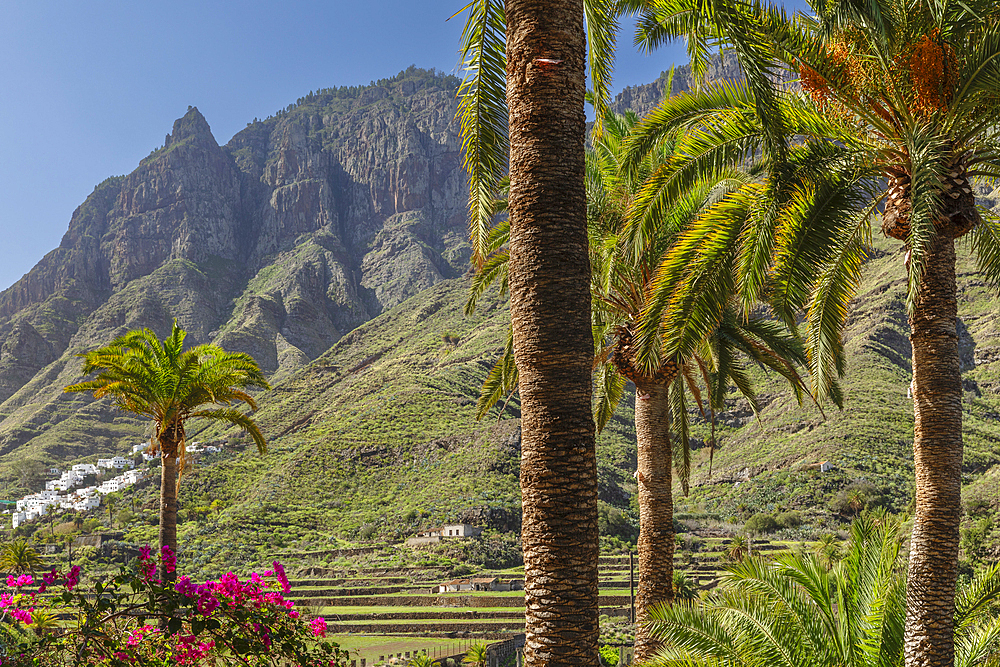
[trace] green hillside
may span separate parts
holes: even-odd
[[[866,505],[884,505],[897,512],[909,509],[913,493],[913,412],[907,393],[911,377],[910,350],[904,300],[903,256],[896,241],[878,238],[853,307],[846,335],[849,364],[844,382],[845,408],[808,406],[800,407],[776,385],[769,385],[763,396],[760,424],[755,423],[745,402],[734,401],[732,410],[721,416],[721,446],[715,451],[713,475],[709,478],[707,452],[699,451],[693,475],[695,483],[691,497],[678,502],[678,511],[692,514],[709,513],[731,523],[741,523],[753,514],[798,510],[806,515],[807,522],[830,527],[841,521],[845,489],[859,491]],[[995,488],[1000,452],[1000,402],[997,379],[1000,374],[996,291],[979,279],[967,254],[959,254],[959,326],[964,395],[965,480],[969,497],[984,497],[985,488]],[[835,468],[822,474],[817,464],[828,459]],[[697,432],[704,437],[708,427],[702,423]]]

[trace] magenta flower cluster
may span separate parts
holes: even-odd
[[[57,633],[43,634],[38,642],[21,646],[19,652],[4,658],[0,665],[17,667],[77,660],[72,664],[103,665],[108,658],[118,665],[210,665],[238,654],[246,665],[292,664],[313,667],[344,665],[347,654],[325,638],[329,627],[322,617],[304,623],[291,600],[285,599],[291,588],[285,570],[277,560],[271,570],[242,579],[230,571],[215,581],[197,583],[181,575],[172,586],[157,579],[157,569],[168,574],[176,571],[176,555],[166,546],[157,554],[148,546],[141,548],[135,571],[126,569],[113,579],[94,585],[100,596],[80,592],[36,599],[39,606],[47,605],[52,613],[73,615],[79,624]],[[22,592],[22,588],[36,583],[29,575],[7,578],[11,592],[0,594],[0,617],[10,616],[26,624],[31,623],[37,593]],[[74,567],[64,574],[55,569],[42,575],[39,591],[63,583],[70,592],[79,583],[80,567]],[[138,620],[131,624],[120,620],[129,618]]]
[[[9,575],[6,580],[7,587],[15,590],[0,594],[0,611],[27,625],[31,624],[37,596],[44,593],[48,587],[58,583],[65,584],[68,590],[72,591],[78,582],[80,567],[75,565],[67,573],[61,574],[56,567],[42,576],[42,582],[34,592],[25,592],[20,590],[35,583],[32,575],[24,574],[17,576]]]

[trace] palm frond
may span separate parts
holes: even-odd
[[[597,432],[600,433],[610,421],[618,407],[624,394],[627,383],[626,378],[618,373],[612,363],[604,363],[599,366],[597,374],[597,389],[595,399],[596,406],[595,417]]]
[[[482,419],[502,398],[509,397],[517,390],[518,382],[518,376],[513,353],[513,331],[509,328],[506,345],[503,352],[491,369],[481,389],[476,408],[476,419]]]
[[[463,32],[461,51],[465,76],[458,93],[462,144],[465,168],[469,175],[470,197],[469,201],[470,231],[474,262],[482,264],[488,254],[488,238],[501,180],[506,170],[509,147],[507,123],[505,33],[506,27],[503,2],[499,0],[474,0],[465,7],[469,12]]]
[[[584,10],[586,37],[593,103],[595,111],[596,121],[594,131],[598,136],[601,132],[601,124],[607,113],[618,28],[618,0],[589,0],[583,3]]]
[[[685,395],[686,378],[682,372],[669,386],[670,418],[674,437],[672,443],[672,457],[674,469],[681,484],[683,494],[688,496],[691,466],[691,460],[689,422],[686,406]]]
[[[253,439],[259,453],[263,454],[267,452],[267,442],[255,421],[247,415],[234,408],[221,408],[215,409],[198,410],[191,413],[191,417],[221,421],[238,426]]]

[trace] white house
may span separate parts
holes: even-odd
[[[469,579],[456,579],[444,583],[438,586],[438,592],[452,592],[473,590],[473,582]]]
[[[98,468],[117,469],[132,468],[132,462],[130,459],[123,457],[117,456],[109,459],[99,459],[97,464]]]
[[[97,487],[97,493],[104,495],[117,492],[123,487],[120,476],[112,479],[107,480]]]
[[[436,543],[444,539],[472,537],[482,534],[483,528],[466,524],[450,524],[419,533],[415,536],[409,538],[405,541],[407,546],[418,546]]]
[[[417,536],[438,537],[471,537],[476,536],[482,533],[482,528],[466,524],[453,524],[439,527],[420,534]]]
[[[73,503],[72,508],[78,511],[85,511],[99,507],[100,503],[99,497],[95,495],[91,495]]]
[[[824,473],[830,471],[834,467],[832,463],[828,461],[822,461],[819,468],[821,473],[822,472]]]
[[[93,464],[75,464],[72,468],[73,471],[81,475],[97,475],[99,471],[98,467]]]
[[[55,467],[52,467],[48,469],[48,474],[56,476],[60,475],[61,473],[60,469]]]
[[[144,478],[144,471],[139,469],[135,469],[126,471],[121,477],[123,481],[130,485],[136,483]]]

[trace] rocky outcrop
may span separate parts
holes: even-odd
[[[647,114],[667,96],[695,89],[696,79],[689,64],[674,68],[672,82],[669,70],[662,73],[658,79],[649,84],[625,87],[616,97],[611,106],[618,113],[623,113],[627,110],[632,110],[641,116]],[[722,54],[711,57],[707,63],[704,74],[704,81],[713,82],[721,81],[734,82],[743,79],[743,74],[735,54],[729,50]],[[797,75],[780,70],[774,74],[787,84],[797,79]],[[671,89],[666,91],[667,81],[671,82]]]
[[[72,381],[78,365],[70,355],[103,343],[128,329],[149,326],[162,335],[176,317],[194,343],[216,341],[228,349],[252,353],[271,376],[280,378],[316,358],[347,332],[438,281],[462,274],[469,257],[455,95],[458,79],[414,68],[366,88],[330,89],[313,93],[264,121],[255,121],[220,147],[203,115],[193,106],[175,122],[163,145],[147,156],[131,174],[102,182],[74,213],[61,243],[17,283],[0,294],[0,401],[14,401],[0,407],[0,450],[34,437],[23,429],[24,387],[53,386],[44,395],[57,396],[55,383]]]

